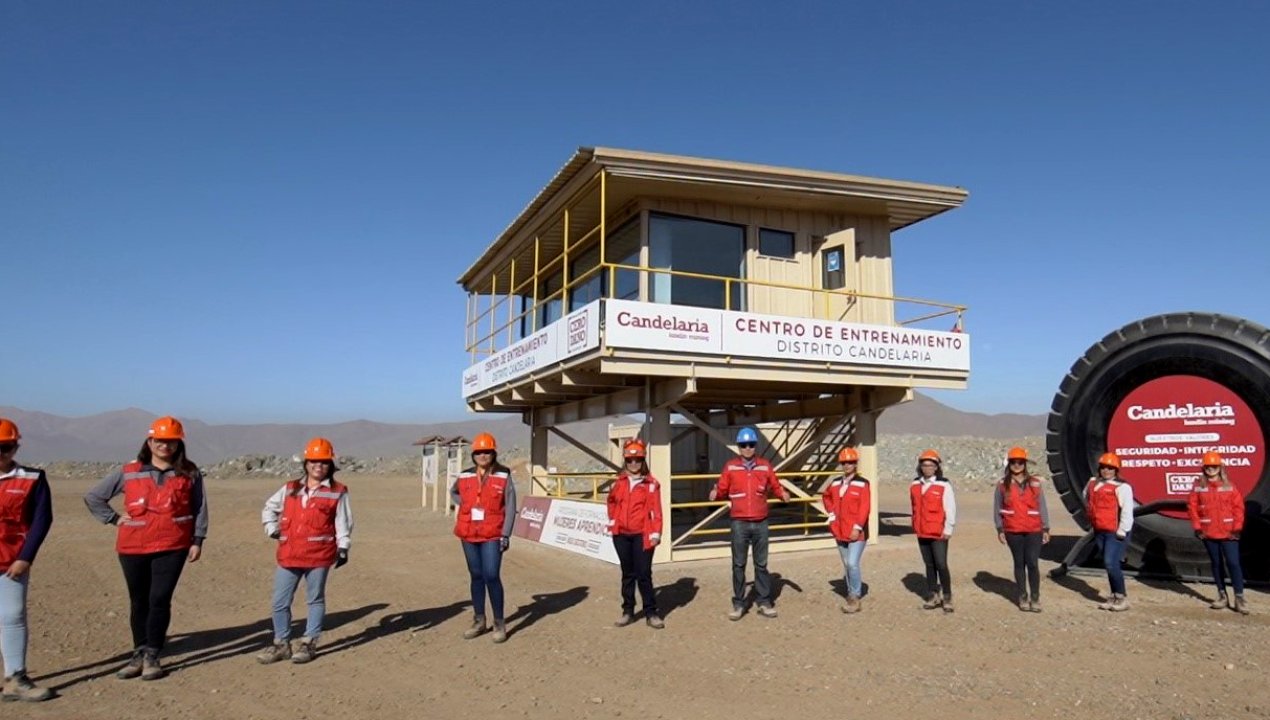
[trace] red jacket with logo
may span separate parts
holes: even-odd
[[[14,561],[18,559],[32,525],[28,503],[37,482],[41,477],[41,471],[19,467],[14,468],[14,474],[0,481],[0,573],[7,571]]]
[[[1230,539],[1232,533],[1242,533],[1245,517],[1244,499],[1238,488],[1228,481],[1212,483],[1202,479],[1195,483],[1188,499],[1188,512],[1192,528],[1201,533],[1204,538],[1214,540],[1223,540]]]
[[[476,543],[499,539],[502,537],[506,512],[505,505],[505,492],[510,479],[510,470],[501,466],[493,466],[484,477],[479,475],[476,468],[465,469],[456,479],[455,490],[459,500],[454,534],[463,541]]]
[[[1008,533],[1034,533],[1044,531],[1040,508],[1042,488],[1040,478],[1031,477],[1021,485],[1012,481],[1007,489],[1005,482],[998,484],[997,491],[1001,496],[1001,506],[1000,510],[1002,531]]]
[[[609,520],[609,531],[611,535],[625,534],[629,535],[638,534],[643,536],[643,545],[646,550],[654,548],[650,537],[655,533],[660,537],[663,526],[660,484],[650,475],[646,476],[632,488],[629,476],[624,471],[617,478],[611,487],[607,501],[607,509]]]
[[[770,494],[782,500],[789,500],[785,490],[780,484],[769,461],[756,455],[753,459],[754,466],[752,470],[746,468],[744,460],[738,456],[728,461],[723,470],[715,490],[716,499],[728,499],[730,503],[730,515],[732,519],[751,521],[765,520],[769,515],[767,499]]]
[[[1124,482],[1119,480],[1108,481],[1100,480],[1093,480],[1086,485],[1086,497],[1089,517],[1096,531],[1115,533],[1119,531],[1120,517],[1120,505],[1116,490]]]
[[[952,491],[948,481],[937,476],[923,493],[922,479],[915,479],[910,486],[910,496],[912,511],[912,519],[914,531],[918,538],[927,539],[941,539],[944,533],[947,517],[943,501],[944,494]]]
[[[822,495],[823,506],[829,515],[829,529],[836,539],[843,542],[849,542],[853,532],[857,530],[861,533],[857,540],[868,538],[869,517],[871,512],[871,486],[868,480],[860,476],[856,476],[848,480],[843,476],[832,481]]]
[[[156,482],[157,470],[146,471],[142,463],[134,461],[122,467],[122,479],[125,513],[119,522],[116,549],[119,554],[147,554],[189,548],[193,543],[195,510],[192,506],[193,479],[179,473],[168,476],[161,485]]]
[[[336,537],[336,511],[341,498],[347,491],[346,486],[332,479],[329,487],[319,486],[310,494],[306,504],[302,497],[304,480],[294,480],[287,483],[282,512],[279,521],[279,542],[276,555],[279,566],[285,568],[306,568],[329,567],[335,564],[338,552]]]

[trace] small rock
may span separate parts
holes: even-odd
[[[603,698],[601,697],[592,697],[590,701],[594,704],[602,704],[603,702]]]
[[[1233,670],[1236,666],[1232,663],[1225,663],[1223,667],[1227,670]]]

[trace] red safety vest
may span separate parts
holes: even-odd
[[[194,481],[183,474],[174,474],[167,477],[161,485],[155,482],[161,471],[155,469],[144,470],[142,463],[134,461],[123,466],[122,479],[125,513],[119,524],[116,547],[118,554],[134,555],[147,554],[188,548],[193,544],[194,510],[191,506]]]
[[[1123,483],[1117,480],[1105,481],[1099,479],[1089,483],[1086,487],[1088,514],[1095,530],[1103,532],[1118,532],[1120,520],[1120,504],[1115,490]]]
[[[823,505],[826,511],[830,515],[829,528],[833,536],[840,541],[847,542],[858,525],[861,532],[859,539],[868,538],[869,517],[871,512],[871,486],[868,480],[860,476],[855,476],[849,481],[842,477],[835,479],[825,490],[822,496]]]
[[[1008,533],[1034,533],[1044,531],[1040,510],[1041,480],[1035,477],[1029,477],[1021,486],[1016,482],[1011,482],[1008,490],[1004,482],[998,484],[997,490],[1001,495],[1001,509],[1002,531]]]
[[[910,486],[910,495],[912,511],[912,519],[914,531],[918,538],[927,539],[938,539],[942,538],[946,521],[943,499],[945,492],[951,489],[947,481],[941,478],[936,478],[923,493],[921,479],[915,479]]]
[[[616,479],[611,487],[607,501],[610,534],[639,534],[643,536],[644,549],[652,549],[651,534],[662,532],[663,522],[660,485],[653,476],[646,476],[632,488],[628,474],[622,472]]]
[[[1195,483],[1188,499],[1188,513],[1193,529],[1200,532],[1205,539],[1219,540],[1229,539],[1232,533],[1242,533],[1245,517],[1244,499],[1238,488],[1228,482],[1209,483],[1202,479]]]
[[[722,472],[716,488],[716,498],[721,499],[726,497],[730,503],[730,515],[732,519],[751,521],[765,520],[769,513],[767,499],[770,493],[781,499],[787,499],[787,495],[776,476],[771,463],[764,458],[755,455],[753,470],[746,469],[743,458],[736,457],[728,461]]]
[[[455,482],[460,499],[454,534],[465,542],[483,542],[502,538],[505,515],[504,503],[506,486],[510,480],[510,472],[506,467],[492,467],[482,482],[475,467],[462,471]]]
[[[284,568],[307,568],[328,567],[334,565],[338,553],[335,521],[338,504],[347,490],[346,486],[331,479],[329,486],[320,485],[310,494],[306,503],[303,499],[304,480],[294,480],[287,483],[282,512],[279,522],[280,535],[276,555],[278,565]]]
[[[40,477],[40,471],[17,466],[13,475],[0,481],[0,573],[7,571],[13,562],[17,560],[30,528],[30,516],[27,510],[27,503],[35,484]]]

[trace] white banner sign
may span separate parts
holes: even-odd
[[[620,564],[608,528],[607,506],[603,504],[553,498],[546,516],[539,539],[540,543],[580,554],[614,564]]]
[[[596,300],[514,344],[469,367],[462,373],[462,396],[468,397],[493,387],[540,370],[557,362],[598,347],[600,301]]]
[[[612,347],[664,350],[774,359],[801,360],[849,365],[873,365],[968,371],[970,337],[963,333],[945,332],[890,326],[867,325],[629,301],[607,300],[605,308],[605,344]]]

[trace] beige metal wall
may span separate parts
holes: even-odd
[[[892,294],[890,230],[887,217],[857,216],[808,211],[759,208],[719,203],[648,197],[640,203],[647,210],[747,226],[747,279],[817,288],[822,287],[821,250],[833,245],[844,245],[846,289],[864,293],[887,296]],[[893,302],[862,299],[852,304],[844,298],[830,298],[828,302],[810,292],[758,286],[749,286],[746,309],[751,312],[800,317],[823,317],[828,310],[830,319],[892,325],[894,318]],[[760,228],[792,232],[795,236],[795,259],[765,257],[758,253],[758,232]]]

